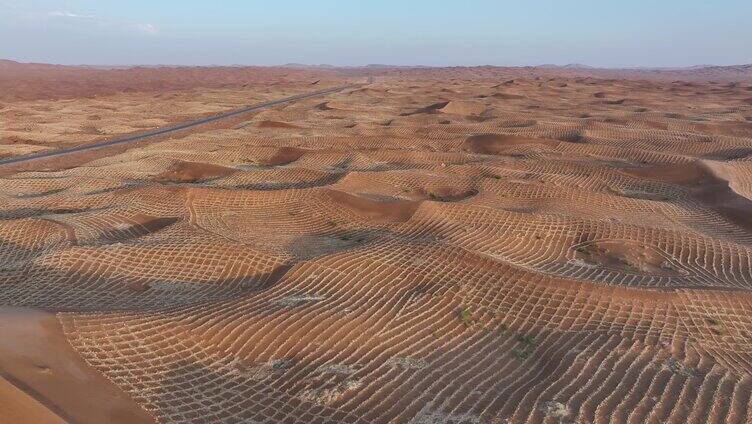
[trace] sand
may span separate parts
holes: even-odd
[[[152,129],[210,116],[229,110],[310,91],[310,84],[305,80],[296,80],[270,85],[255,80],[236,88],[194,88],[189,90],[151,91],[137,91],[64,100],[41,99],[28,101],[16,101],[2,105],[0,109],[0,159],[49,150],[71,147],[130,134],[137,134]],[[290,127],[290,124],[263,121],[258,124],[261,128]],[[330,80],[316,84],[316,88],[324,88],[346,80]]]
[[[2,417],[0,417],[0,422],[7,424],[25,422],[30,422],[43,424],[54,423],[62,424],[66,422],[59,416],[53,413],[47,408],[38,402],[38,401],[4,379],[0,379],[0,400],[3,404]]]
[[[187,132],[94,152],[0,168],[0,405],[11,405],[2,417],[13,422],[124,422],[547,423],[752,423],[752,105],[744,68],[735,84],[700,77],[732,75],[730,69],[610,72],[581,68],[377,68],[371,84],[243,115]],[[368,69],[267,71],[244,87],[236,84],[247,69],[97,70],[101,93],[60,89],[66,99],[38,97],[34,89],[2,104],[2,151],[9,156],[85,143],[142,126],[157,126],[250,102],[286,96],[359,79]],[[117,72],[167,79],[183,74],[193,84],[160,87],[142,81],[124,93]],[[227,86],[200,85],[191,73],[227,81]]]
[[[0,311],[0,329],[3,336],[0,342],[0,402],[3,406],[0,422],[9,423],[31,422],[38,423],[61,423],[65,422],[88,423],[153,423],[153,418],[108,380],[84,362],[69,345],[54,314],[26,308],[3,307]]]

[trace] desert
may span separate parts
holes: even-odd
[[[576,67],[137,67],[106,69],[7,62],[0,67],[0,423],[252,423],[281,422],[388,423],[752,423],[752,70],[749,66],[659,70],[623,70]],[[128,143],[90,148],[100,142],[202,119],[250,105],[293,97],[289,101]]]

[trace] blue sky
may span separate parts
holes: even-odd
[[[718,65],[752,63],[752,0],[718,0],[714,1],[678,0],[575,0],[477,1],[407,0],[266,0],[198,1],[148,0],[0,0],[0,58],[66,64],[181,64],[192,65],[227,64],[268,65],[290,63],[357,65],[374,63],[404,65],[523,65],[580,63],[605,67]]]

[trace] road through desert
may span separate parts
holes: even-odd
[[[322,96],[349,88],[353,88],[358,85],[349,85],[310,92],[267,102],[244,107],[235,110],[166,127],[159,128],[142,133],[94,143],[81,145],[64,149],[48,151],[4,159],[0,159],[0,166],[10,164],[26,162],[42,158],[49,158],[113,146],[121,144],[138,142],[148,138],[171,134],[198,126],[230,118],[282,104],[310,98]]]
[[[217,69],[217,85],[202,85],[211,69],[166,68],[162,84],[150,69],[80,71],[90,84],[79,83],[71,69],[7,64],[25,88],[0,99],[0,271],[0,423],[283,422],[390,423],[752,423],[752,78],[748,70],[617,71],[535,68],[478,68]],[[158,133],[158,129],[201,120],[257,102],[265,106],[178,132]],[[80,147],[141,133],[159,136],[85,151]],[[81,90],[39,90],[63,79]]]

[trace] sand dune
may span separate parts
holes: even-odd
[[[3,406],[0,422],[6,423],[17,422],[53,423],[74,422],[108,422],[115,423],[152,422],[153,418],[97,371],[89,366],[71,349],[54,314],[29,309],[4,307],[0,311],[3,338],[0,342],[0,367],[2,374],[0,381],[0,400]]]
[[[675,82],[663,80],[601,79],[573,74],[599,70],[543,68],[538,76],[490,68],[412,69],[386,68],[371,85],[280,106],[188,133],[71,158],[57,158],[3,169],[0,179],[0,304],[4,305],[0,346],[0,405],[13,404],[6,417],[35,422],[163,422],[533,423],[752,422],[752,111],[748,83]],[[228,109],[253,95],[269,99],[344,80],[363,71],[296,69],[294,74],[241,88],[144,91],[99,96],[96,101],[129,113],[93,112],[88,90],[73,100],[5,101],[2,154],[12,155],[82,143],[110,133],[131,131],[133,120],[157,126],[155,109],[201,102],[211,110],[220,97]],[[159,119],[170,121],[181,114],[164,113]]]

